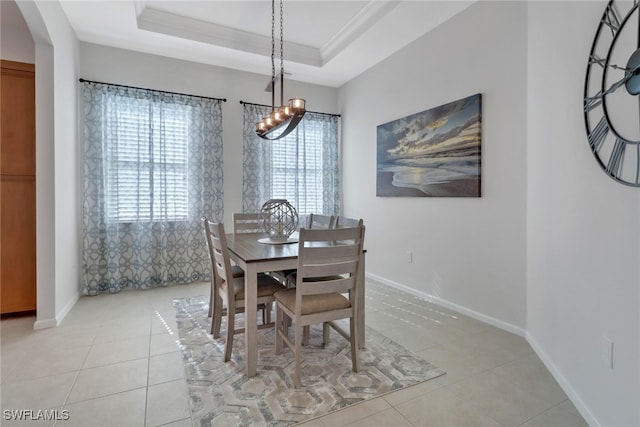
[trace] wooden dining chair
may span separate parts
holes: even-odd
[[[263,233],[262,220],[260,213],[238,213],[234,212],[233,215],[234,233]]]
[[[224,228],[223,224],[204,218],[204,223],[211,264],[212,285],[210,303],[213,308],[212,313],[212,320],[211,333],[215,339],[220,336],[221,322],[224,313],[223,309],[226,308],[227,322],[224,361],[230,360],[234,334],[244,333],[244,328],[235,328],[235,313],[244,313],[244,277],[235,277],[232,273]],[[258,306],[253,309],[271,307],[274,300],[274,293],[284,288],[281,283],[269,276],[264,274],[258,276],[257,302]],[[263,311],[263,324],[257,328],[272,327],[270,316]]]
[[[281,290],[275,293],[276,309],[276,326],[275,353],[280,355],[284,342],[293,351],[295,359],[294,383],[297,388],[301,386],[301,368],[303,328],[316,323],[323,323],[323,343],[328,342],[330,326],[350,341],[353,372],[359,371],[358,352],[358,341],[356,319],[360,308],[356,296],[358,283],[357,278],[361,266],[359,261],[364,239],[364,226],[360,227],[333,229],[301,229],[299,239],[298,266],[296,275],[296,287]],[[349,318],[350,327],[348,333],[339,326],[334,321]],[[289,336],[289,321],[293,321],[293,341]]]
[[[233,213],[234,233],[264,233],[264,230],[262,226],[262,218],[260,213]],[[259,273],[269,275],[283,284],[286,284],[286,276],[289,272],[281,271],[272,271],[264,273]]]
[[[310,229],[327,229],[334,228],[335,221],[335,217],[330,215],[315,214],[311,213],[307,217],[305,221],[305,228]],[[284,282],[286,286],[291,287],[295,287],[295,280],[292,281],[287,279],[288,276],[296,271],[294,268],[290,270],[285,270],[282,272],[282,276],[285,280]]]
[[[327,229],[334,228],[336,216],[310,213],[307,217],[305,223],[307,229]],[[282,272],[283,276],[285,279],[283,283],[288,287],[295,288],[295,275],[296,269],[286,270]],[[308,325],[304,327],[302,345],[308,345],[310,334],[310,328]]]
[[[363,225],[363,219],[357,219],[349,218],[341,216],[336,216],[335,219],[334,224],[334,228],[345,228],[361,226]]]
[[[312,213],[307,216],[306,227],[308,229],[319,228],[326,229],[334,227],[335,217],[331,215],[316,214]]]
[[[231,269],[233,276],[237,278],[244,277],[244,270],[240,267],[232,263]],[[208,317],[212,317],[213,311],[213,304],[210,302],[208,314]],[[202,220],[205,225],[205,235],[208,234],[206,226],[206,217],[203,217]],[[214,275],[213,268],[211,271],[211,281],[213,281]],[[235,229],[235,213],[234,215],[234,231]],[[207,245],[210,249],[210,245],[208,243],[208,236],[207,238]],[[265,313],[263,310],[263,320],[264,322]],[[212,284],[212,290],[213,288],[213,282]],[[212,302],[213,300],[209,301]],[[211,257],[211,252],[210,255]]]

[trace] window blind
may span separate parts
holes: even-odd
[[[323,163],[321,134],[313,125],[305,124],[283,139],[273,141],[272,156],[271,160],[272,166],[272,180],[271,185],[273,198],[283,198],[295,202],[299,214],[304,214],[324,212],[322,178],[322,167]]]
[[[113,136],[105,138],[107,158],[107,184],[106,188],[107,218],[113,222],[127,222],[182,221],[187,219],[189,206],[188,193],[188,139],[188,106],[176,104],[155,105],[151,102],[133,105],[126,102],[114,102],[109,106],[111,114],[117,117],[116,126],[109,130]]]

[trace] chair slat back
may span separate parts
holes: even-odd
[[[334,227],[337,228],[347,228],[361,226],[363,225],[363,219],[357,219],[349,218],[341,216],[337,216],[335,219]]]
[[[356,283],[356,276],[339,279],[325,280],[318,282],[310,282],[300,291],[301,295],[316,295],[330,293],[345,293],[355,289]]]
[[[328,229],[334,227],[335,217],[330,215],[314,214],[312,213],[308,215],[306,226],[307,229]]]
[[[315,247],[311,246],[302,248],[302,256],[311,261],[312,260],[319,264],[333,263],[335,262],[339,263],[347,257],[357,256],[357,249],[356,245],[349,244],[345,244],[341,242],[327,241],[327,246]]]
[[[303,295],[328,293],[335,292],[344,293],[355,289],[357,273],[360,266],[359,262],[364,236],[364,227],[355,227],[351,228],[331,229],[300,229],[296,291],[298,299]],[[330,279],[320,280],[325,277]]]
[[[262,221],[260,213],[233,213],[234,233],[260,233],[264,231],[262,227]]]
[[[357,261],[343,261],[340,259],[336,259],[332,260],[328,260],[326,264],[306,265],[305,268],[305,278],[313,278],[330,276],[334,275],[351,274],[355,274],[357,267]]]
[[[205,230],[213,270],[222,281],[228,281],[228,279],[232,279],[230,260],[228,253],[225,233],[223,223],[209,220],[205,218],[204,220]]]

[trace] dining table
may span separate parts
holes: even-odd
[[[230,258],[244,270],[245,290],[245,307],[257,307],[257,282],[258,274],[286,270],[295,270],[298,265],[298,244],[295,236],[284,243],[269,242],[264,233],[228,233],[226,237]],[[257,368],[257,356],[258,352],[257,335],[258,326],[256,310],[245,310],[245,372],[248,377],[255,376]],[[356,296],[359,306],[356,318],[356,327],[358,331],[358,348],[364,348],[365,338],[364,317],[365,285],[365,257],[366,251],[362,250],[359,262],[361,266],[357,277]]]

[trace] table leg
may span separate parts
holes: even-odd
[[[244,313],[245,319],[245,354],[246,376],[251,377],[256,375],[257,361],[257,273],[256,264],[247,264],[245,271],[245,309]]]
[[[359,304],[359,310],[356,322],[356,326],[358,329],[358,346],[361,350],[365,348],[365,253],[362,252],[359,259],[360,267],[357,279],[359,283],[357,288],[358,290],[357,296]]]

